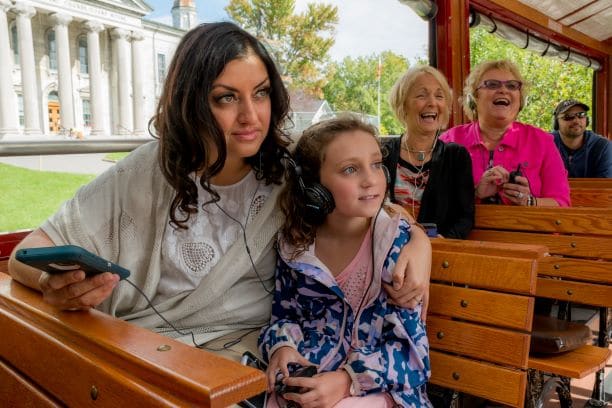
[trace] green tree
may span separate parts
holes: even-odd
[[[328,53],[334,42],[335,28],[338,22],[338,12],[337,7],[325,4],[307,4],[307,11],[295,14],[295,0],[231,0],[225,9],[230,17],[238,24],[250,32],[267,45],[279,67],[281,74],[292,87],[303,89],[310,93],[320,96],[325,79],[323,73],[323,66],[329,60]]]
[[[552,123],[553,111],[558,102],[565,99],[578,99],[592,106],[592,84],[593,70],[589,68],[573,63],[565,63],[555,58],[541,57],[539,54],[521,49],[479,27],[470,30],[470,62],[472,66],[484,61],[490,60],[507,59],[516,63],[529,86],[528,93],[528,102],[526,106],[521,112],[518,120],[541,128],[548,131],[552,129]]]
[[[340,62],[335,62],[328,65],[328,82],[323,89],[323,95],[335,111],[349,111],[376,116],[378,112],[378,73],[379,55],[372,55],[365,57],[346,57]],[[395,118],[389,106],[388,100],[389,92],[394,83],[409,67],[408,61],[402,56],[388,50],[380,54],[382,68],[380,74],[380,101],[381,119],[380,134],[401,134],[403,130],[401,125]]]

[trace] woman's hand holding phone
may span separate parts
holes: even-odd
[[[119,281],[119,276],[111,272],[107,272],[87,277],[83,270],[74,270],[58,274],[51,274],[47,272],[42,272],[39,279],[39,284],[44,301],[62,310],[86,310],[96,307],[108,298]]]

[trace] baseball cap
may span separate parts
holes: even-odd
[[[577,100],[571,99],[567,100],[565,100],[559,103],[555,109],[554,111],[554,115],[557,116],[565,112],[571,108],[575,106],[581,106],[585,111],[589,111],[589,107],[585,104]]]

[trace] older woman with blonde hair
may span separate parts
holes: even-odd
[[[472,169],[477,199],[484,203],[498,203],[528,206],[569,206],[570,202],[567,175],[561,158],[551,135],[538,128],[517,121],[517,116],[526,104],[527,94],[527,86],[516,65],[506,60],[484,62],[473,68],[465,83],[463,102],[465,113],[473,122],[452,128],[441,136],[442,140],[462,144],[469,151],[472,161]]]
[[[446,79],[439,71],[432,67],[424,65],[419,65],[410,69],[398,79],[391,91],[390,104],[396,116],[406,129],[401,137],[382,140],[387,152],[385,164],[389,170],[391,187],[390,192],[391,200],[401,205],[411,212],[420,224],[434,224],[438,234],[452,238],[466,238],[473,225],[474,213],[474,194],[469,153],[465,148],[455,143],[446,143],[438,140],[438,135],[448,124],[451,101],[451,92]]]

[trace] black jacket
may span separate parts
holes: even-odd
[[[471,160],[468,151],[462,146],[455,143],[445,143],[438,140],[432,155],[429,180],[424,191],[417,221],[421,223],[433,223],[437,225],[438,233],[445,237],[452,238],[465,239],[473,227],[474,221],[474,189]],[[383,149],[385,153],[384,164],[388,168],[390,177],[390,197],[392,201],[396,202],[394,189],[400,152],[401,137],[382,139]]]

